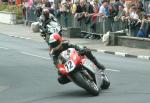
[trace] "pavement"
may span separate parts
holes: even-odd
[[[88,47],[98,52],[106,53],[115,55],[120,56],[134,58],[150,60],[150,49],[131,48],[130,47],[118,46],[105,46],[101,40],[95,40],[79,38],[70,38],[64,37],[64,39],[68,40],[72,43],[74,44],[83,45]],[[17,38],[33,40],[37,42],[45,42],[42,37],[41,38],[39,31],[38,33],[34,33],[31,29],[30,26],[27,26],[23,24],[12,25],[0,23],[0,34],[2,34]]]

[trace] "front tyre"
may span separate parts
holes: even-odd
[[[100,89],[101,88],[97,87],[96,82],[95,84],[94,80],[89,79],[86,74],[83,73],[85,72],[79,71],[75,72],[71,75],[73,76],[71,77],[74,82],[79,86],[85,89],[86,90],[88,90],[86,91],[95,96],[99,95]]]

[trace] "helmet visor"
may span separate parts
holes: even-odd
[[[55,48],[60,44],[58,43],[60,42],[57,41],[53,42],[49,43],[49,45],[52,47],[50,48]]]

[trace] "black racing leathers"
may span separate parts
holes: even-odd
[[[91,50],[85,47],[84,49],[79,47],[79,46],[72,44],[71,44],[68,42],[63,42],[62,45],[62,49],[60,50],[55,51],[52,53],[53,57],[54,64],[57,65],[57,62],[59,54],[63,51],[68,49],[69,48],[75,48],[78,52],[79,50],[79,54],[81,51],[82,55],[84,55],[92,61],[99,69],[104,70],[105,68],[103,65],[98,62],[91,52]]]
[[[42,25],[40,26],[40,30],[41,29],[43,34],[47,33],[48,29],[46,26],[47,26],[47,24],[52,20],[49,18],[44,21],[42,21]]]
[[[43,34],[46,33],[47,33],[48,30],[47,25],[52,21],[53,21],[57,22],[56,18],[51,14],[52,15],[48,15],[50,16],[46,18],[44,15],[41,15],[39,21],[41,23],[40,28],[41,29]]]

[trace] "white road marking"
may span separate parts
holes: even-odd
[[[17,38],[25,39],[30,40],[31,38],[24,37],[12,35],[9,35],[9,36]]]
[[[50,58],[45,57],[38,55],[32,54],[27,52],[20,52],[23,54],[30,56],[36,57],[48,60],[52,59]]]
[[[97,50],[98,52],[105,53],[106,50]]]
[[[128,53],[116,52],[115,52],[115,55],[122,56],[124,56]]]
[[[140,55],[136,58],[143,59],[145,59],[150,60],[150,56],[144,56]]]
[[[0,49],[3,49],[8,50],[8,48],[4,47],[0,47]]]
[[[24,37],[20,37],[18,38],[30,40],[31,38]]]
[[[105,70],[116,72],[120,72],[120,70],[112,69],[107,69]]]
[[[52,59],[50,58],[45,57],[38,55],[32,54],[27,52],[20,52],[23,54],[30,56],[36,57],[48,60]],[[106,69],[107,71],[120,72],[120,70],[112,69]]]

